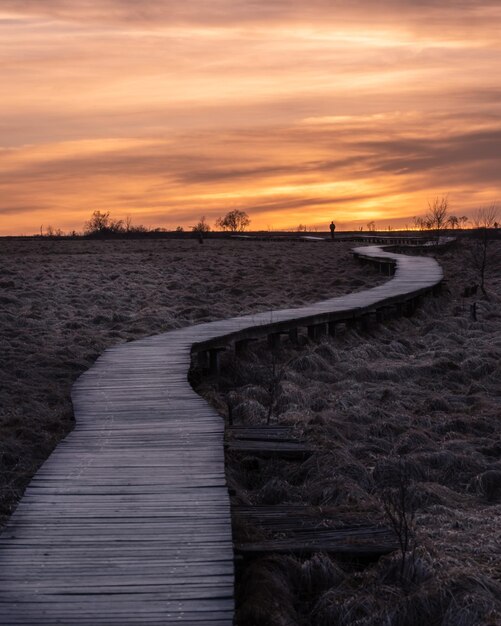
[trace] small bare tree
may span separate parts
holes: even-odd
[[[478,274],[481,290],[486,296],[485,281],[493,256],[491,243],[497,234],[497,230],[495,226],[498,213],[498,207],[494,204],[477,209],[473,217],[474,230],[473,233],[473,245],[471,249],[471,253],[473,265]]]
[[[98,210],[94,211],[89,221],[86,222],[84,226],[84,232],[86,235],[93,234],[102,233],[109,230],[111,221],[109,212],[102,212]]]
[[[256,372],[258,377],[259,384],[266,390],[268,398],[266,409],[266,422],[269,426],[273,418],[277,416],[277,406],[282,390],[282,385],[286,379],[289,368],[291,364],[296,358],[295,356],[284,361],[285,354],[278,345],[269,349],[265,358],[261,360],[261,364]]]
[[[424,219],[420,216],[415,216],[413,217],[414,227],[415,229],[424,230],[425,227],[424,223]]]
[[[84,234],[88,236],[101,236],[116,235],[125,232],[124,221],[122,220],[115,220],[110,217],[110,212],[102,212],[98,210],[94,211],[89,221],[86,222],[84,226]]]
[[[191,230],[196,233],[203,234],[211,231],[210,225],[207,222],[205,216],[202,216],[197,224],[191,227]]]
[[[400,557],[399,579],[403,588],[413,582],[415,575],[416,547],[417,549],[416,535],[415,508],[413,494],[413,484],[408,467],[399,456],[395,473],[392,478],[391,485],[384,487],[381,493],[381,498],[384,512],[397,539],[399,545]]]
[[[435,232],[437,243],[439,242],[441,234],[447,229],[449,217],[448,216],[449,204],[447,196],[442,196],[441,198],[437,197],[431,202],[428,203],[428,211],[424,219],[426,224],[427,228]]]
[[[269,400],[267,410],[267,425],[270,425],[272,418],[276,413],[277,403],[281,390],[282,384],[286,376],[289,365],[293,359],[284,361],[281,352],[277,347],[270,350],[270,356],[269,360],[263,367],[263,373],[266,381],[264,385],[268,393]]]

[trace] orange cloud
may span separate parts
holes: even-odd
[[[497,76],[501,53],[496,33],[501,17],[498,2],[407,1],[385,0],[376,6],[367,0],[348,5],[343,2],[278,0],[274,3],[220,0],[209,3],[108,0],[77,3],[66,0],[3,0],[0,15],[0,58],[3,85],[8,85],[1,103],[0,234],[36,232],[41,223],[78,230],[93,209],[111,210],[117,218],[129,214],[137,222],[166,227],[188,226],[203,213],[211,220],[232,207],[248,210],[257,228],[324,224],[332,219],[349,226],[371,221],[406,224],[434,195],[448,191],[453,208],[461,212],[499,196],[500,81]]]

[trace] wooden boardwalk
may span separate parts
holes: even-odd
[[[374,246],[354,250],[360,258],[395,267],[394,277],[379,287],[328,300],[307,307],[263,313],[189,327],[108,349],[74,386],[73,393],[76,427],[38,471],[0,538],[0,624],[85,626],[171,624],[214,626],[231,625],[233,617],[233,554],[230,508],[224,473],[223,420],[190,386],[186,378],[192,354],[197,353],[216,368],[219,350],[261,336],[275,337],[305,326],[312,337],[320,330],[333,333],[338,322],[360,320],[389,306],[415,306],[416,298],[436,287],[442,280],[442,270],[433,259],[392,254]]]

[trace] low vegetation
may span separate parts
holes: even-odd
[[[0,333],[3,341],[0,371],[0,520],[5,519],[15,505],[32,475],[74,423],[70,395],[71,385],[108,346],[191,324],[251,312],[304,304],[382,281],[376,273],[369,274],[352,259],[349,242],[335,247],[321,243],[275,243],[223,240],[210,240],[200,247],[196,240],[52,239],[41,238],[28,240],[3,240],[0,252]]]
[[[305,462],[228,456],[227,476],[237,501],[252,504],[306,503],[402,528],[401,549],[373,563],[348,561],[326,553],[306,557],[278,556],[256,559],[239,572],[238,618],[241,626],[406,625],[437,624],[444,626],[500,623],[501,455],[499,381],[501,377],[501,242],[491,241],[484,285],[487,297],[472,288],[479,276],[470,261],[474,242],[465,242],[439,256],[448,277],[443,296],[428,299],[412,318],[394,319],[365,333],[348,328],[334,339],[311,343],[304,339],[298,348],[285,340],[273,358],[264,342],[237,360],[227,362],[219,380],[202,379],[199,390],[227,417],[230,406],[236,424],[290,424],[317,452]],[[72,382],[110,345],[189,324],[246,313],[299,305],[371,286],[385,279],[353,261],[349,244],[227,241],[208,240],[202,247],[196,241],[54,240],[5,241],[0,254],[0,315],[3,344],[0,395],[0,506],[3,519],[11,512],[31,476],[73,424],[70,396]],[[255,527],[235,527],[236,539],[260,537]],[[475,320],[469,306],[476,302]]]
[[[499,567],[499,538],[501,534],[501,455],[499,382],[501,378],[501,256],[495,255],[485,284],[489,299],[480,292],[464,297],[465,289],[479,279],[476,270],[468,262],[474,242],[465,242],[440,255],[447,281],[441,297],[428,299],[412,318],[396,318],[365,332],[347,328],[336,337],[310,343],[304,336],[298,348],[285,339],[273,356],[264,341],[237,359],[229,355],[218,380],[204,378],[198,389],[227,419],[229,407],[235,424],[288,425],[317,452],[303,462],[230,453],[227,457],[227,475],[235,504],[300,504],[333,508],[341,515],[349,513],[362,522],[381,523],[393,528],[401,549],[373,563],[343,559],[333,554],[316,554],[307,558],[276,555],[249,560],[239,572],[237,622],[242,626],[417,625],[492,625],[501,623],[501,571]],[[242,524],[234,527],[235,541],[263,540],[261,528]],[[476,320],[471,317],[470,305],[475,299],[479,313]],[[491,243],[499,254],[501,241]]]

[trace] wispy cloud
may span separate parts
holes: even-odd
[[[498,0],[381,0],[376,4],[370,0],[355,0],[349,4],[342,0],[311,0],[307,4],[300,0],[276,0],[272,3],[265,0],[213,0],[209,3],[201,0],[180,3],[176,0],[143,0],[139,3],[135,0],[93,0],[77,3],[72,0],[2,0],[2,14],[46,16],[65,20],[111,22],[130,24],[203,24],[209,26],[225,24],[247,25],[265,22],[278,24],[291,23],[309,24],[313,23],[352,22],[356,17],[359,21],[372,20],[387,23],[409,20],[426,23],[429,31],[435,22],[451,26],[460,24],[464,27],[467,19],[485,20],[499,9]]]
[[[498,0],[461,1],[359,0],[348,4],[339,0],[276,0],[221,0],[205,1],[59,0],[3,0],[0,10],[0,64],[4,89],[0,119],[0,232],[37,230],[39,220],[78,228],[94,208],[104,208],[158,225],[189,224],[197,214],[205,213],[211,218],[236,205],[252,213],[254,226],[321,223],[334,218],[347,224],[367,219],[402,219],[419,211],[433,195],[449,190],[451,201],[464,209],[500,194],[498,145],[501,138],[499,30],[501,11]]]

